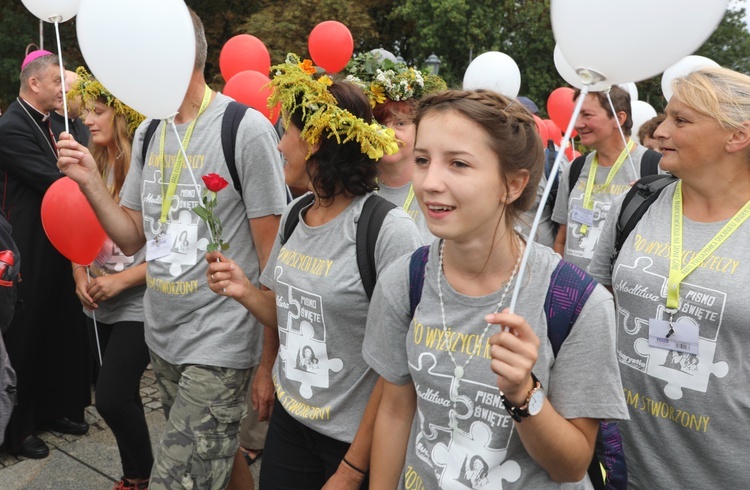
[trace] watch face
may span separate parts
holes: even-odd
[[[544,391],[540,388],[536,390],[531,396],[528,403],[528,411],[531,416],[538,414],[541,410],[544,402],[545,396]]]

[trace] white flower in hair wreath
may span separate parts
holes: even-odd
[[[419,98],[426,94],[446,89],[446,84],[441,78],[428,72],[423,72],[412,67],[408,67],[405,63],[395,63],[371,53],[363,53],[354,57],[346,67],[347,75],[346,80],[361,87],[370,100],[372,107],[384,102],[388,99],[395,101],[407,100],[413,98]]]

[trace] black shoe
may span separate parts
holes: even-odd
[[[82,435],[87,433],[89,429],[89,424],[85,422],[75,422],[65,417],[53,419],[43,424],[43,429],[65,434],[78,435]]]
[[[12,454],[32,459],[41,459],[46,458],[49,454],[49,448],[42,440],[35,436],[31,435],[21,441],[20,448],[16,451],[11,451]]]

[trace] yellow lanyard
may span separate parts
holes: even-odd
[[[168,188],[164,191],[164,184],[162,184],[162,210],[160,220],[160,226],[165,223],[176,189],[182,169],[183,157],[182,152],[178,149],[176,160],[170,176]],[[212,91],[208,86],[205,86],[203,99],[198,113],[190,124],[182,141],[182,147],[187,151],[194,127],[198,119],[208,106],[211,99]],[[160,164],[162,183],[165,179],[165,140],[167,123],[163,123],[160,140],[159,160]]]
[[[415,194],[413,188],[413,184],[410,183],[410,185],[406,199],[402,207],[407,213],[415,197]],[[379,183],[379,179],[376,179],[376,183],[380,184]]]
[[[409,190],[405,201],[403,205],[403,209],[408,212],[409,209],[414,199],[415,195],[413,188],[413,184],[410,184]]]
[[[619,156],[615,163],[611,168],[604,183],[594,188],[595,179],[598,167],[598,154],[594,155],[591,166],[586,185],[583,202],[583,207],[588,210],[593,210],[593,203],[592,195],[600,192],[609,186],[627,157],[632,150],[635,144],[631,139]],[[580,233],[586,233],[588,229],[587,225],[583,224],[580,229]]]
[[[674,312],[679,306],[679,293],[680,283],[721,245],[725,242],[742,223],[750,217],[750,201],[748,201],[714,237],[689,263],[681,268],[683,228],[683,207],[681,181],[678,181],[674,194],[672,206],[671,241],[671,252],[666,307]]]

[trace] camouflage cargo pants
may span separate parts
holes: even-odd
[[[200,489],[224,489],[229,481],[235,453],[238,449],[240,421],[245,412],[245,398],[251,369],[235,369],[196,365],[173,365],[151,352],[152,365],[159,387],[167,424],[155,456],[149,488],[153,490]]]

